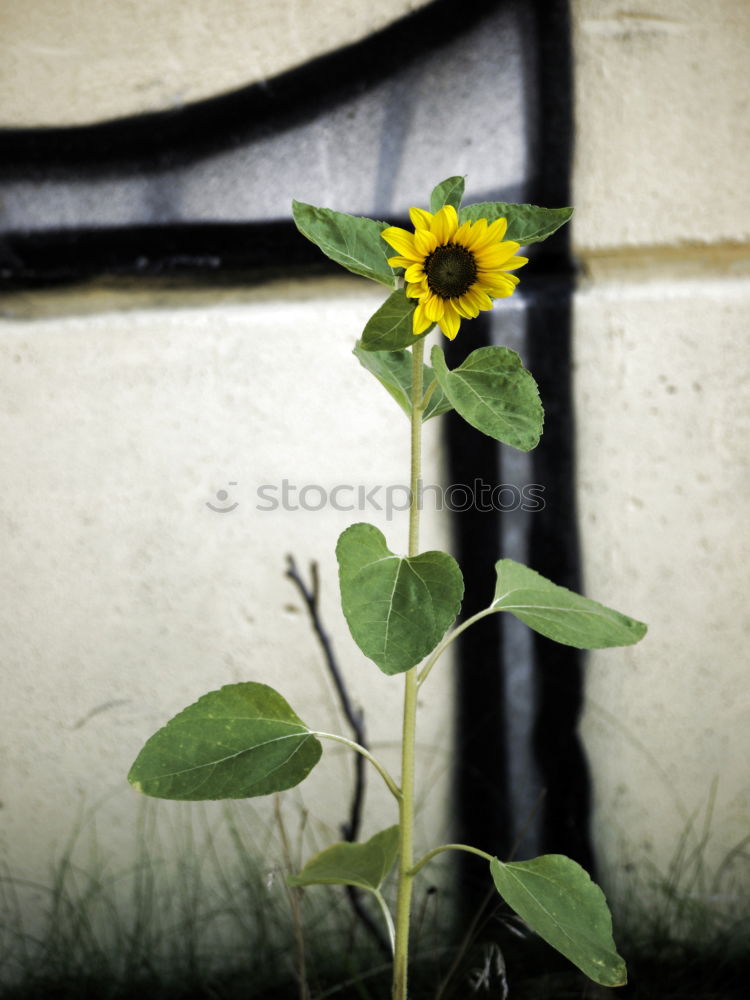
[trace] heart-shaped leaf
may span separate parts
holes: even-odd
[[[357,217],[293,200],[293,218],[300,232],[321,249],[323,253],[353,273],[374,280],[391,288],[396,285],[396,274],[387,261],[392,252],[380,236],[381,232],[389,226],[385,223],[363,217]]]
[[[434,188],[431,194],[430,203],[430,210],[433,214],[437,212],[446,205],[451,205],[458,211],[464,194],[465,180],[463,176],[453,176],[443,181]]]
[[[432,366],[441,389],[456,411],[472,426],[491,437],[522,451],[532,450],[538,443],[541,435],[544,415],[535,381],[528,371],[523,368],[520,357],[506,347],[486,347],[477,349],[457,368],[451,371],[447,368],[442,350],[436,345],[431,352]]]
[[[340,537],[337,546],[342,607],[353,638],[361,650],[386,674],[396,674],[409,670],[433,650],[457,616],[463,595],[463,579],[457,563],[447,552],[431,551],[412,557],[399,557],[388,549],[384,536],[375,526],[359,522],[345,530]]]
[[[470,221],[474,222],[484,217],[489,224],[500,218],[506,218],[508,225],[503,240],[515,241],[524,246],[543,241],[571,219],[573,209],[568,207],[553,209],[544,208],[533,205],[498,202],[483,202],[466,206],[460,210],[459,217],[460,222]]]
[[[313,856],[298,875],[287,877],[288,884],[294,886],[307,886],[315,884],[347,884],[371,891],[377,891],[390,871],[398,855],[399,841],[399,826],[393,826],[376,834],[365,843],[337,843]]]
[[[554,583],[533,570],[510,559],[503,559],[496,563],[497,583],[491,609],[509,612],[536,631],[560,643],[583,649],[591,649],[630,645],[642,639],[648,629],[646,625]]]
[[[411,355],[406,351],[378,352],[363,350],[358,342],[353,352],[364,368],[373,374],[393,397],[409,418],[411,415],[412,361]],[[451,405],[437,385],[432,392],[423,413],[423,421],[453,409]],[[426,390],[435,380],[435,374],[429,365],[423,365],[423,384]]]
[[[320,743],[279,693],[262,683],[247,682],[227,686],[205,695],[177,715],[147,741],[130,770],[128,780],[139,792],[164,799],[197,800],[254,797],[284,790],[300,783],[319,760],[322,752]]]
[[[415,300],[407,298],[403,287],[393,292],[367,322],[359,342],[361,348],[366,351],[397,351],[408,347],[428,334],[435,324],[418,336],[413,333],[413,315],[415,307]]]
[[[546,855],[528,861],[503,864],[495,858],[490,863],[490,870],[497,890],[509,906],[541,937],[565,956],[591,979],[605,986],[612,987],[625,984],[627,980],[625,963],[616,950],[612,934],[612,921],[604,894],[580,865],[563,855]]]

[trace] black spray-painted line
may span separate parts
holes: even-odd
[[[528,15],[506,0],[471,4],[465,12],[458,0],[440,0],[374,37],[257,86],[176,111],[79,128],[0,133],[0,279],[7,288],[80,280],[99,275],[157,275],[213,282],[220,273],[255,281],[277,274],[279,261],[320,272],[316,251],[297,235],[289,217],[292,196],[404,224],[409,204],[420,204],[432,184],[465,165],[472,199],[518,200],[530,167],[524,118],[528,103],[530,53],[523,36]],[[547,257],[548,247],[542,244],[538,257]]]
[[[518,652],[512,635],[515,624],[498,615],[485,620],[459,640],[456,709],[462,764],[456,790],[459,837],[501,856],[556,852],[568,854],[592,871],[593,859],[589,830],[590,804],[588,768],[577,731],[583,690],[581,653],[530,633],[521,645],[521,663],[507,660]],[[450,365],[455,366],[475,347],[511,341],[538,382],[547,417],[542,442],[524,461],[528,481],[545,486],[545,510],[529,513],[521,527],[523,560],[558,583],[580,590],[580,566],[575,505],[573,415],[571,376],[571,311],[575,277],[568,226],[553,237],[522,278],[519,288],[524,305],[522,321],[500,308],[472,325],[471,344],[459,337],[449,348]],[[545,205],[569,205],[573,134],[570,14],[566,0],[534,3],[531,36],[536,63],[536,91],[529,94],[528,118],[533,125],[531,165],[523,199]],[[510,536],[512,520],[504,515],[472,511],[452,516],[456,552],[468,581],[464,610],[466,617],[486,605],[494,587],[494,561],[516,543]],[[517,462],[507,448],[482,437],[448,414],[449,479],[458,483],[476,475],[488,482],[511,482]],[[513,687],[520,682],[532,704],[533,730],[520,745],[507,742],[513,731]],[[466,857],[461,884],[469,888],[469,907],[484,894],[484,874]]]
[[[76,177],[88,169],[99,175],[103,170],[118,171],[143,166],[172,168],[229,145],[251,143],[335,107],[352,94],[362,94],[417,58],[451,46],[455,40],[482,22],[490,14],[507,5],[506,0],[436,0],[358,42],[310,60],[303,65],[238,90],[168,110],[122,118],[83,126],[0,129],[0,177],[16,176],[35,167],[55,172],[73,171]]]

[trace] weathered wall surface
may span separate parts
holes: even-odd
[[[81,124],[177,107],[263,80],[367,36],[423,5],[419,0],[379,0],[378,4],[350,3],[343,0],[250,0],[184,0],[180,3],[154,3],[149,0],[123,0],[115,4],[84,0],[41,0],[27,7],[12,0],[0,0],[0,127]]]
[[[387,510],[387,486],[408,483],[408,423],[387,394],[350,354],[354,337],[383,298],[363,282],[345,279],[269,286],[238,300],[173,301],[171,309],[128,302],[125,310],[86,312],[86,293],[56,300],[50,316],[4,320],[0,345],[0,407],[4,443],[0,465],[4,485],[2,582],[4,659],[2,753],[3,834],[15,873],[42,881],[76,824],[80,808],[102,803],[96,816],[105,854],[123,864],[131,843],[140,801],[124,778],[144,739],[184,706],[223,684],[255,679],[275,686],[312,728],[350,735],[298,593],[284,575],[290,553],[306,577],[311,559],[320,562],[323,613],[355,704],[363,706],[372,747],[396,771],[402,684],[378,671],[356,648],[340,612],[334,549],[339,532],[358,519],[378,524],[397,552],[407,545],[403,488],[393,492],[394,511]],[[301,789],[288,798],[293,829],[302,803],[323,840],[339,839],[339,825],[348,815],[353,769],[350,755],[327,743],[323,759]],[[445,668],[431,679],[420,736],[420,770],[427,787],[442,789],[420,821],[440,829],[445,820],[451,716],[450,672]],[[373,771],[368,783],[365,829],[373,832],[395,818],[393,801]],[[425,510],[425,547],[449,547],[445,516]],[[436,430],[426,425],[425,482],[442,482]],[[159,803],[176,822],[189,811],[179,804]],[[330,503],[336,485],[352,486]]]
[[[647,7],[629,0],[576,0],[573,5],[576,84],[575,245],[584,276],[576,301],[575,344],[579,501],[586,587],[589,593],[650,623],[650,632],[640,646],[590,655],[583,732],[593,768],[596,843],[606,882],[620,900],[632,894],[635,883],[664,878],[691,817],[700,817],[689,843],[694,846],[715,788],[710,840],[703,853],[709,876],[750,829],[750,682],[747,647],[750,634],[750,458],[748,454],[750,354],[747,335],[750,324],[750,203],[743,193],[750,147],[747,54],[750,49],[750,6],[740,0],[703,4],[689,0],[669,0]],[[746,863],[738,859],[718,885],[708,882],[704,892],[724,906],[740,899],[747,886]]]
[[[403,547],[404,527],[377,510],[258,511],[258,486],[403,483],[407,443],[381,429],[393,425],[393,403],[349,355],[352,340],[379,300],[364,284],[343,279],[157,302],[59,298],[7,306],[0,342],[0,414],[2,418],[4,683],[2,728],[4,835],[19,873],[42,877],[51,848],[63,845],[83,800],[108,796],[106,837],[114,849],[127,838],[134,803],[123,777],[143,739],[176,710],[211,687],[249,677],[269,679],[318,725],[339,729],[333,694],[295,592],[283,577],[285,553],[321,561],[325,613],[357,701],[366,705],[371,733],[386,761],[392,759],[401,689],[360,656],[338,614],[333,549],[338,532],[359,517],[381,524],[395,547]],[[595,836],[604,879],[620,899],[651,862],[663,873],[691,814],[704,808],[718,779],[709,863],[715,867],[750,827],[747,774],[750,710],[747,673],[748,485],[750,266],[745,244],[750,224],[745,175],[748,147],[746,52],[750,49],[750,7],[741,0],[666,0],[645,10],[633,0],[572,0],[576,84],[575,245],[584,272],[575,317],[579,505],[587,593],[650,623],[649,637],[636,648],[590,656],[584,733],[595,782]],[[147,4],[39,3],[28,9],[0,0],[1,125],[72,124],[162,108],[230,90],[370,33],[418,4],[278,3]],[[452,713],[446,672],[431,679],[421,739],[423,778],[441,788]],[[330,749],[302,795],[332,829],[343,818],[331,800],[350,779],[349,760]],[[447,524],[429,517],[424,544],[448,547]],[[426,480],[440,481],[440,457],[435,436],[428,437]],[[389,807],[377,781],[373,781],[371,818]],[[440,808],[425,817],[433,836],[446,820]],[[209,510],[208,503],[239,506],[227,514]]]
[[[385,489],[395,485],[400,507],[408,471],[408,426],[394,403],[350,355],[354,341],[383,296],[358,278],[343,278],[229,290],[118,294],[82,286],[65,292],[14,294],[3,299],[0,339],[0,417],[5,448],[1,454],[4,598],[0,606],[6,668],[1,727],[3,837],[13,873],[45,884],[85,804],[94,811],[105,853],[127,869],[140,800],[124,781],[133,758],[153,730],[208,689],[243,679],[265,679],[281,690],[310,725],[336,732],[344,728],[320,653],[293,586],[284,577],[286,554],[321,563],[324,613],[356,704],[364,706],[372,747],[396,770],[402,684],[382,674],[357,651],[339,611],[334,546],[340,531],[357,519],[380,524],[395,550],[405,547],[406,520],[385,510]],[[35,171],[3,187],[2,228],[18,232],[223,221],[261,222],[288,218],[292,197],[366,213],[375,200],[396,212],[426,197],[432,184],[476,160],[474,191],[520,187],[528,170],[522,87],[501,103],[495,93],[526,72],[516,19],[501,17],[501,29],[487,39],[474,24],[464,40],[475,73],[466,87],[466,58],[447,46],[365,93],[362,104],[316,109],[317,119],[279,132],[287,144],[275,147],[272,124],[240,162],[219,155],[201,159],[188,183],[171,161],[152,172],[140,160],[129,169],[66,173],[41,184]],[[15,53],[2,68],[4,126],[81,123],[168,107],[239,87],[367,35],[422,4],[289,3],[125,5],[103,13],[99,4],[38,5],[26,16],[6,3],[4,41]],[[453,703],[448,662],[424,690],[418,764],[423,787],[434,792],[418,818],[429,842],[448,833]],[[345,752],[331,747],[301,791],[285,798],[295,816],[308,806],[318,848],[336,837],[348,808],[353,763]],[[370,776],[364,834],[395,820],[394,802]],[[433,129],[440,114],[458,147],[445,173],[425,176],[425,160],[437,172]],[[485,87],[494,99],[490,150],[474,134],[474,93]],[[285,480],[298,492],[307,485],[310,510],[262,510],[270,487],[278,499]],[[446,514],[425,509],[424,547],[451,548]],[[437,425],[426,426],[425,483],[442,482]],[[355,490],[351,508],[317,507],[322,495],[343,484]],[[189,824],[190,806],[159,802],[158,813]],[[377,164],[366,177],[360,163]]]

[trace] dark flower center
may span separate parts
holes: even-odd
[[[475,257],[467,248],[455,243],[448,243],[438,247],[426,257],[423,265],[427,278],[428,286],[434,294],[444,299],[456,298],[465,294],[475,281],[477,276],[477,267]]]

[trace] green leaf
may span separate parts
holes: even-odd
[[[409,418],[411,414],[412,363],[411,355],[406,351],[381,352],[365,351],[358,342],[353,352],[364,368],[376,377],[396,401]],[[440,388],[436,386],[429,399],[423,414],[423,421],[453,409],[452,405],[445,397]],[[434,371],[427,365],[423,365],[423,384],[426,391],[435,379]]]
[[[415,300],[407,298],[403,288],[394,291],[378,310],[373,315],[366,325],[359,343],[364,351],[395,351],[408,347],[429,333],[434,323],[421,335],[415,336],[413,332],[413,314],[415,307]]]
[[[563,855],[546,855],[528,861],[503,864],[495,858],[490,863],[490,870],[497,890],[509,906],[541,937],[565,956],[591,979],[600,984],[610,987],[624,985],[627,980],[625,963],[616,950],[612,935],[612,921],[604,894],[580,865]]]
[[[432,365],[440,387],[457,412],[471,425],[490,437],[523,451],[532,450],[538,443],[541,435],[544,415],[535,381],[528,371],[524,370],[519,355],[505,347],[486,347],[477,349],[457,368],[451,371],[447,368],[442,350],[435,345],[431,354]]]
[[[379,234],[389,226],[385,223],[362,217],[356,217],[324,208],[320,208],[293,200],[293,217],[299,231],[321,249],[323,253],[353,273],[374,280],[391,288],[395,287],[397,276],[386,260],[394,254]]]
[[[434,213],[438,212],[443,206],[450,204],[458,211],[464,194],[465,180],[463,176],[453,176],[445,180],[436,186],[431,194],[430,203],[430,211]]]
[[[358,523],[345,530],[339,538],[336,551],[338,561],[342,607],[353,638],[361,650],[386,674],[401,673],[416,665],[436,646],[458,614],[463,596],[463,579],[458,565],[450,555],[437,551],[429,551],[410,558],[397,556],[388,549],[383,534],[373,525]]]
[[[365,843],[337,843],[313,856],[298,875],[287,877],[287,883],[292,886],[307,886],[317,884],[339,884],[350,885],[371,891],[377,891],[392,868],[398,854],[399,842],[399,826],[393,826],[376,834]]]
[[[533,570],[510,559],[503,559],[496,563],[497,583],[491,609],[509,612],[539,633],[560,643],[583,649],[590,649],[629,645],[639,641],[647,631],[646,625],[554,583]]]
[[[515,204],[500,202],[484,202],[466,206],[460,210],[459,216],[460,222],[470,221],[474,222],[484,217],[490,223],[501,217],[507,218],[508,225],[504,240],[515,241],[524,246],[543,241],[551,235],[571,218],[574,209],[568,207],[551,209],[525,204]]]
[[[279,693],[262,683],[246,682],[226,686],[205,695],[177,715],[147,741],[130,770],[128,780],[139,792],[164,799],[197,800],[253,797],[280,791],[296,785],[304,779],[321,757],[321,744]]]

